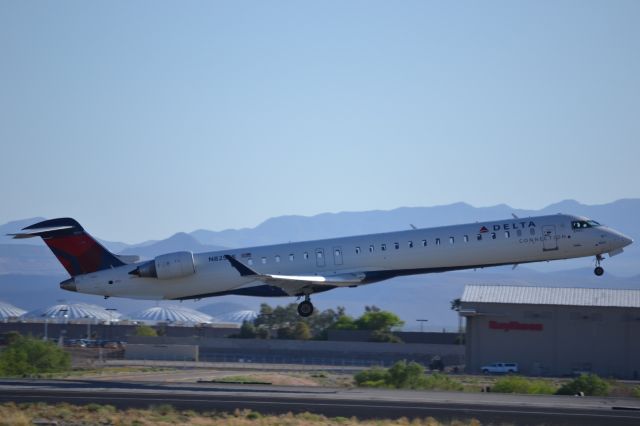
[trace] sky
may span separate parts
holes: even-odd
[[[253,227],[270,217],[447,204],[462,201],[479,207],[505,203],[517,208],[535,209],[569,198],[591,205],[640,196],[640,1],[399,1],[224,1],[168,1],[50,2],[0,1],[0,223],[31,217],[74,217],[92,234],[113,241],[133,242],[164,238],[178,231]]]

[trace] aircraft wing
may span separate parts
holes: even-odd
[[[230,263],[242,276],[254,278],[267,284],[279,287],[288,294],[293,295],[299,295],[304,288],[316,288],[324,286],[331,287],[340,287],[357,285],[363,282],[365,275],[364,273],[349,273],[326,276],[316,275],[292,275],[260,274],[229,255],[224,256]]]

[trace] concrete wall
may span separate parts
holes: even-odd
[[[468,372],[479,372],[482,365],[502,361],[518,363],[523,374],[563,376],[580,372],[593,372],[606,377],[640,378],[640,309],[566,306],[498,304],[480,303],[462,303],[462,310],[475,309],[480,315],[467,317],[466,358]]]
[[[359,342],[306,341],[290,340],[236,339],[159,338],[140,337],[136,336],[130,339],[130,343],[147,344],[187,344],[200,346],[200,361],[224,361],[241,360],[255,362],[343,364],[356,365],[370,365],[374,364],[389,365],[401,359],[411,360],[428,365],[434,356],[440,356],[446,365],[459,365],[463,363],[464,346],[456,345],[416,344],[403,344]]]
[[[445,344],[455,345],[459,340],[459,333],[444,332],[393,332],[393,334],[401,339],[405,343]],[[328,340],[333,341],[356,341],[367,342],[371,340],[372,331],[357,330],[328,330]]]
[[[239,329],[234,327],[212,327],[154,326],[153,328],[160,330],[170,336],[182,337],[199,336],[204,338],[211,337],[225,337],[239,332]],[[130,335],[135,333],[136,325],[102,324],[91,324],[90,329],[93,336],[98,339],[127,341]],[[69,339],[87,338],[87,324],[78,324],[48,323],[46,327],[49,338],[56,339],[62,334]],[[10,331],[16,331],[23,335],[30,335],[40,338],[44,336],[45,330],[45,323],[23,322],[9,322],[5,323],[0,323],[0,335]]]
[[[199,361],[199,350],[197,345],[177,345],[155,344],[128,344],[125,350],[125,359],[132,360],[142,359],[147,360],[162,360],[185,361]]]

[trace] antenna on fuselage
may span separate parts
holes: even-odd
[[[514,213],[512,213],[513,218],[515,219],[519,219],[519,217]]]
[[[414,230],[416,230],[418,228],[412,224],[410,224],[410,227]]]

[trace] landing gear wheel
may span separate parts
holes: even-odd
[[[597,255],[596,256],[596,266],[594,270],[595,275],[598,276],[602,276],[604,273],[604,269],[600,266],[600,262],[603,260],[603,256],[599,254]]]
[[[299,304],[297,310],[299,315],[303,317],[309,317],[313,312],[314,308],[312,304],[309,300],[305,300]]]

